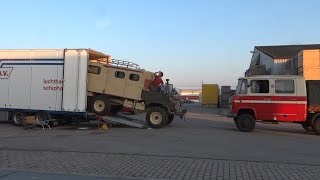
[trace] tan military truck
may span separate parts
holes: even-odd
[[[149,125],[154,128],[160,128],[172,122],[175,115],[182,118],[187,111],[181,108],[181,102],[177,92],[175,92],[168,79],[165,85],[165,91],[161,92],[155,91],[151,91],[149,87],[154,78],[154,73],[139,68],[138,65],[127,61],[117,60],[107,60],[109,61],[97,60],[90,63],[88,69],[88,110],[99,115],[107,115],[114,114],[121,110],[124,107],[135,109],[139,111],[146,111],[146,120]]]

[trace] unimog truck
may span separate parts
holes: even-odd
[[[113,60],[107,62],[102,60],[100,61],[90,62],[88,69],[88,109],[89,111],[103,116],[117,113],[124,107],[138,110],[139,111],[146,111],[146,120],[149,125],[154,128],[160,128],[171,123],[175,116],[182,118],[186,112],[186,110],[182,109],[179,95],[173,88],[172,84],[169,84],[169,79],[166,80],[163,91],[152,91],[149,87],[155,76],[153,72],[147,71],[139,68],[137,64],[126,61],[111,59]]]

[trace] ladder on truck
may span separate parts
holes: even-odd
[[[148,128],[146,124],[142,124],[144,123],[140,120],[135,118],[129,117],[122,115],[116,114],[118,115],[108,116],[98,116],[99,123],[100,121],[107,122],[113,124],[119,124],[128,126],[143,129]]]

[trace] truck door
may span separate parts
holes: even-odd
[[[270,89],[270,80],[266,79],[255,79],[250,81],[250,94],[249,99],[250,107],[255,110],[256,118],[258,120],[272,120],[272,97],[273,93]]]
[[[273,119],[279,121],[294,121],[300,119],[298,118],[297,107],[297,102],[299,99],[299,97],[297,97],[297,93],[295,90],[295,83],[294,79],[275,79],[274,82],[274,91],[275,95],[273,99]]]
[[[141,98],[142,88],[144,84],[143,80],[144,80],[142,76],[141,78],[141,73],[132,71],[128,71],[130,77],[126,78],[126,82],[124,92],[124,97],[131,99],[138,100],[142,99]]]

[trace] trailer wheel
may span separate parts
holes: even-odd
[[[320,117],[319,117],[314,120],[312,128],[313,128],[313,129],[316,133],[316,134],[320,135]]]
[[[253,116],[252,116],[248,114],[242,114],[238,116],[235,122],[237,127],[240,130],[238,131],[245,132],[250,132],[255,128],[255,124],[256,122]]]
[[[92,99],[92,101],[91,108],[94,113],[101,115],[106,115],[110,113],[111,106],[107,98],[108,97],[102,96],[97,96]]]
[[[14,125],[19,126],[23,125],[22,124],[23,119],[24,121],[24,114],[22,112],[16,111],[14,112],[13,112],[11,116],[11,120],[13,121]]]
[[[174,114],[168,114],[168,118],[167,125],[168,125],[173,122],[174,118]]]
[[[40,111],[36,113],[35,118],[37,121],[46,121],[50,120],[50,116],[47,112],[41,111]]]
[[[313,131],[312,126],[311,128],[307,122],[304,122],[301,124],[303,128],[307,131]]]
[[[166,125],[168,121],[168,115],[166,111],[163,108],[159,107],[151,107],[147,112],[146,116],[146,120],[149,125],[153,128],[160,128]]]

